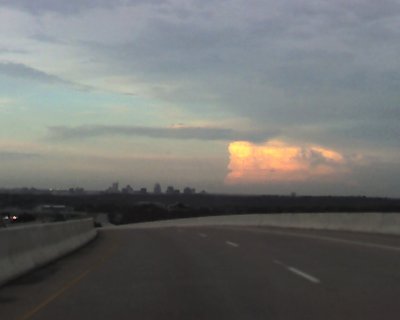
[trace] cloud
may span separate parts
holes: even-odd
[[[15,77],[25,78],[37,80],[48,83],[61,83],[65,84],[67,82],[57,77],[27,66],[23,64],[18,63],[6,62],[0,62],[0,72],[4,75]]]
[[[98,8],[104,8],[109,9],[121,5],[137,5],[143,3],[159,3],[163,0],[115,0],[111,1],[107,0],[73,0],[65,1],[43,0],[34,1],[26,0],[15,0],[11,1],[7,0],[0,0],[0,5],[7,6],[29,11],[35,14],[42,14],[48,12],[55,12],[63,14],[74,14],[87,10]]]
[[[9,161],[27,160],[31,160],[32,158],[36,158],[41,157],[41,155],[37,153],[24,152],[4,151],[0,151],[0,161],[4,161],[2,160]]]
[[[9,106],[11,106],[15,104],[16,103],[15,99],[7,97],[1,97],[0,95],[0,107]]]
[[[288,144],[281,141],[274,140],[261,144],[255,144],[245,141],[236,141],[229,144],[230,162],[228,168],[229,172],[226,178],[226,184],[267,184],[283,182],[309,182],[322,179],[337,179],[345,174],[349,173],[347,160],[339,152],[318,146],[301,146]]]
[[[311,175],[322,168],[339,171],[350,166],[345,155],[342,164],[329,160],[321,150],[315,149],[314,144],[324,146],[324,150],[340,150],[344,154],[354,152],[377,156],[384,160],[398,158],[400,63],[398,58],[400,29],[400,3],[396,0],[380,1],[370,0],[357,1],[259,0],[249,1],[191,0],[116,0],[75,0],[67,1],[37,0],[0,0],[0,29],[8,31],[0,34],[2,58],[10,62],[0,62],[0,74],[43,83],[72,86],[76,83],[84,83],[106,91],[132,93],[130,104],[141,124],[153,123],[155,127],[120,126],[127,121],[126,117],[96,115],[107,125],[70,127],[78,121],[77,108],[83,113],[103,107],[91,95],[77,98],[71,91],[70,110],[41,110],[42,123],[50,123],[61,114],[66,118],[55,121],[62,126],[49,128],[49,138],[61,140],[116,136],[233,141],[250,141],[253,154],[261,153],[263,140],[276,137],[275,128],[279,128],[280,139],[293,142],[282,149],[294,148],[295,160],[283,163],[294,166],[292,177],[324,178],[332,175]],[[217,123],[207,128],[201,126],[183,129],[163,128],[161,123]],[[200,153],[197,143],[193,143],[192,153]],[[30,102],[20,89],[21,101]],[[231,125],[226,119],[235,119],[237,125]],[[154,150],[162,144],[155,140]],[[45,70],[57,70],[53,76]],[[3,117],[4,124],[11,125],[9,121]],[[290,175],[280,174],[289,181]],[[9,95],[7,87],[2,94]],[[14,50],[27,50],[23,54]]]
[[[0,95],[0,113],[10,113],[15,111],[16,100],[6,97],[1,97]]]
[[[65,84],[65,81],[57,77],[27,66],[23,64],[10,62],[0,62],[0,73],[7,76],[23,78],[32,79],[47,83],[61,83]]]
[[[264,140],[267,133],[265,131],[261,134],[260,132],[243,132],[225,128],[213,127],[197,127],[180,125],[171,127],[152,127],[130,126],[93,125],[86,125],[77,127],[57,126],[52,126],[48,128],[48,138],[59,141],[68,140],[84,139],[105,136],[129,136],[133,137],[138,136],[163,139],[169,139],[188,140],[188,139],[213,141],[217,140],[228,141],[236,140],[240,138],[244,138],[253,141],[260,141],[262,135]],[[268,134],[272,136],[277,133],[272,131]]]
[[[101,61],[109,73],[123,77],[129,82],[129,76],[133,79],[130,86],[136,88],[145,87],[144,91],[136,90],[137,94],[145,94],[199,114],[212,116],[215,110],[251,120],[256,128],[278,124],[282,127],[300,128],[311,125],[319,125],[321,133],[328,124],[339,124],[335,132],[329,132],[337,141],[341,141],[340,133],[362,123],[367,124],[372,114],[386,104],[397,108],[400,64],[398,60],[398,18],[400,14],[400,5],[394,1],[387,1],[385,5],[372,1],[365,1],[355,4],[338,1],[300,1],[256,1],[253,7],[239,0],[233,7],[228,2],[210,1],[200,6],[193,2],[172,1],[157,11],[154,6],[126,7],[126,16],[121,14],[118,23],[121,33],[116,29],[111,33],[105,30],[102,39],[84,42],[85,50]],[[385,120],[376,119],[375,132],[385,128]],[[121,30],[132,30],[131,36],[123,38],[119,34],[128,35]],[[111,21],[111,16],[101,15],[101,19]]]
[[[40,83],[49,84],[63,85],[70,86],[74,87],[80,90],[91,90],[91,87],[83,85],[66,80],[54,75],[49,74],[40,70],[33,68],[24,64],[11,62],[0,62],[0,74],[11,77],[25,79]]]
[[[4,46],[0,46],[0,54],[8,53],[17,54],[25,54],[29,52],[26,50],[21,49],[9,48]]]
[[[5,0],[0,0],[0,5],[26,10],[33,13],[43,13],[51,11],[62,13],[66,14],[80,12],[78,11],[93,8],[100,6],[108,7],[110,2],[106,0],[97,0],[93,1],[89,0],[73,0],[64,2],[49,0],[32,1],[28,0],[15,0],[11,1]],[[121,3],[123,1],[113,1],[117,3]]]

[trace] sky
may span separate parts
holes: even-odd
[[[164,189],[168,184],[181,188],[188,185],[208,192],[256,194],[342,195],[400,197],[400,1],[350,0],[120,0],[113,1],[103,0],[0,0],[0,187],[17,187],[106,189],[114,180],[137,189],[143,186],[150,188],[158,181]]]

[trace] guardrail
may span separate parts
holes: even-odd
[[[0,286],[5,283],[13,279],[18,277],[31,270],[44,265],[82,246],[91,240],[96,236],[97,232],[94,228],[93,219],[83,219],[71,221],[30,225],[10,228],[4,228],[0,229]]]

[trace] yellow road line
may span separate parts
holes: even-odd
[[[32,318],[36,314],[46,307],[50,303],[55,300],[67,291],[76,285],[85,277],[91,272],[95,269],[101,266],[114,252],[118,247],[116,243],[102,256],[90,267],[68,282],[59,290],[49,296],[42,302],[38,305],[17,319],[20,320],[27,320]]]

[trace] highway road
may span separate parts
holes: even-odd
[[[18,320],[143,319],[298,319],[352,319],[400,319],[400,237],[320,231],[313,231],[248,227],[179,227],[181,228],[125,229],[112,228],[101,230],[98,239],[76,252],[26,276],[0,289],[0,320],[14,319]]]

